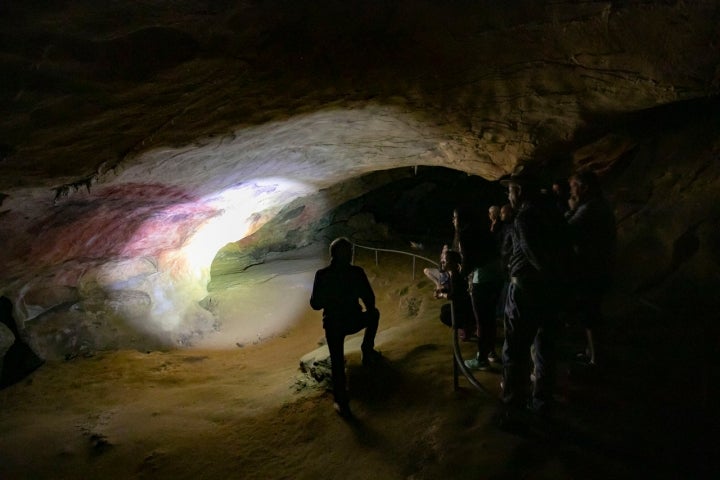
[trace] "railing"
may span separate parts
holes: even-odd
[[[465,365],[460,346],[458,334],[458,328],[456,327],[454,309],[454,300],[451,304],[452,335],[453,353],[453,386],[456,391],[459,387],[459,374],[458,370],[466,377],[471,384],[479,390],[489,395],[492,393],[478,381],[470,369]]]
[[[453,386],[456,391],[459,387],[459,373],[462,373],[475,388],[491,396],[491,392],[477,380],[470,369],[465,365],[460,346],[460,341],[458,335],[458,328],[456,327],[454,310],[454,302],[451,300],[451,334],[453,350]],[[437,267],[438,263],[426,257],[410,252],[400,250],[371,247],[353,243],[353,263],[355,256],[355,248],[370,250],[375,252],[375,264],[379,266],[379,261],[378,252],[386,252],[412,256],[413,261],[412,265],[413,269],[413,280],[415,279],[416,259],[421,259]]]
[[[379,248],[361,245],[359,244],[353,243],[353,262],[354,260],[355,252],[355,248],[358,248],[375,251],[375,263],[377,267],[379,261],[378,256],[378,252],[385,252],[401,254],[409,256],[412,256],[413,274],[413,280],[415,279],[416,261],[418,258],[423,260],[435,266],[438,266],[438,263],[426,257],[410,252],[399,250]]]

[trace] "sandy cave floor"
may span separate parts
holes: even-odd
[[[0,392],[0,479],[119,478],[275,479],[330,478],[358,479],[599,478],[677,478],[682,465],[653,423],[652,413],[633,403],[610,375],[568,377],[568,364],[561,365],[558,394],[559,408],[550,420],[532,421],[526,432],[510,433],[498,429],[493,419],[497,406],[500,371],[479,373],[477,377],[493,394],[480,393],[461,377],[459,390],[453,390],[450,331],[438,321],[440,301],[433,299],[431,284],[419,275],[413,281],[408,258],[382,258],[378,269],[370,257],[359,256],[356,263],[365,267],[378,297],[381,319],[378,347],[385,361],[373,369],[362,368],[356,350],[346,354],[354,420],[344,421],[333,412],[331,395],[299,371],[299,358],[317,348],[323,337],[320,314],[306,306],[315,268],[323,262],[317,258],[266,266],[253,283],[252,294],[262,299],[292,282],[290,298],[304,298],[304,303],[276,333],[261,334],[255,341],[235,341],[248,333],[243,322],[226,321],[219,334],[194,350],[98,352],[64,362],[48,363],[22,382]],[[216,307],[230,309],[233,301],[251,292],[238,285],[216,292]],[[464,344],[469,357],[473,346]]]

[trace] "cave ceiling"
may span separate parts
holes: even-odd
[[[193,270],[178,259],[178,252],[192,242],[194,232],[242,204],[254,204],[236,215],[244,225],[226,228],[203,260],[206,267],[221,244],[241,239],[290,202],[375,171],[402,167],[443,166],[494,180],[525,165],[550,166],[555,159],[614,159],[633,145],[629,139],[603,131],[609,117],[715,96],[720,89],[720,7],[716,2],[628,1],[551,2],[547,1],[221,1],[61,1],[31,2],[8,0],[0,4],[0,208],[2,242],[0,288],[16,302],[20,318],[29,321],[59,306],[93,298],[99,285],[125,307],[141,311],[154,302],[110,287],[158,271]],[[363,190],[358,186],[337,194],[342,200]],[[320,217],[325,209],[305,210],[306,220]],[[152,291],[145,283],[132,291]]]

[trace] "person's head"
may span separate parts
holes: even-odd
[[[570,195],[576,199],[581,203],[591,197],[600,193],[600,184],[597,176],[593,171],[587,170],[575,172],[569,179]]]
[[[462,258],[460,253],[454,250],[448,250],[446,254],[446,271],[459,271],[462,262]]]
[[[553,182],[552,187],[552,191],[555,196],[562,198],[566,198],[568,193],[568,181],[563,179],[558,179]]]
[[[331,263],[336,264],[350,264],[352,261],[352,253],[353,249],[352,244],[346,237],[339,237],[332,241],[329,249],[330,251]]]
[[[501,207],[500,212],[500,220],[503,222],[508,222],[512,220],[513,214],[513,210],[510,204],[506,204]]]
[[[501,185],[505,186],[508,190],[508,200],[513,210],[517,210],[524,201],[536,198],[539,194],[539,189],[536,180],[528,174],[520,174],[516,175],[513,175],[508,178],[501,181]]]
[[[493,205],[488,208],[488,216],[491,222],[496,222],[500,217],[500,207],[496,206],[497,205]]]

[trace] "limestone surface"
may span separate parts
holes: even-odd
[[[665,312],[663,291],[677,293],[673,306],[692,301],[691,286],[717,282],[706,258],[717,259],[717,216],[713,202],[717,188],[717,95],[720,90],[719,6],[714,2],[621,1],[558,2],[525,0],[462,2],[400,0],[384,2],[195,1],[79,2],[3,2],[0,6],[0,253],[0,291],[14,302],[18,323],[45,357],[59,357],[83,349],[188,345],[215,329],[217,318],[199,304],[206,296],[217,251],[261,239],[254,250],[265,254],[307,245],[312,233],[301,226],[322,225],[334,207],[373,188],[360,180],[364,174],[397,168],[444,167],[495,180],[521,167],[537,168],[549,176],[567,175],[572,167],[589,166],[602,173],[620,210],[623,265],[641,264],[624,275],[632,294],[649,294],[646,302]],[[295,227],[292,235],[280,236],[278,213]],[[275,230],[259,231],[274,218]]]

